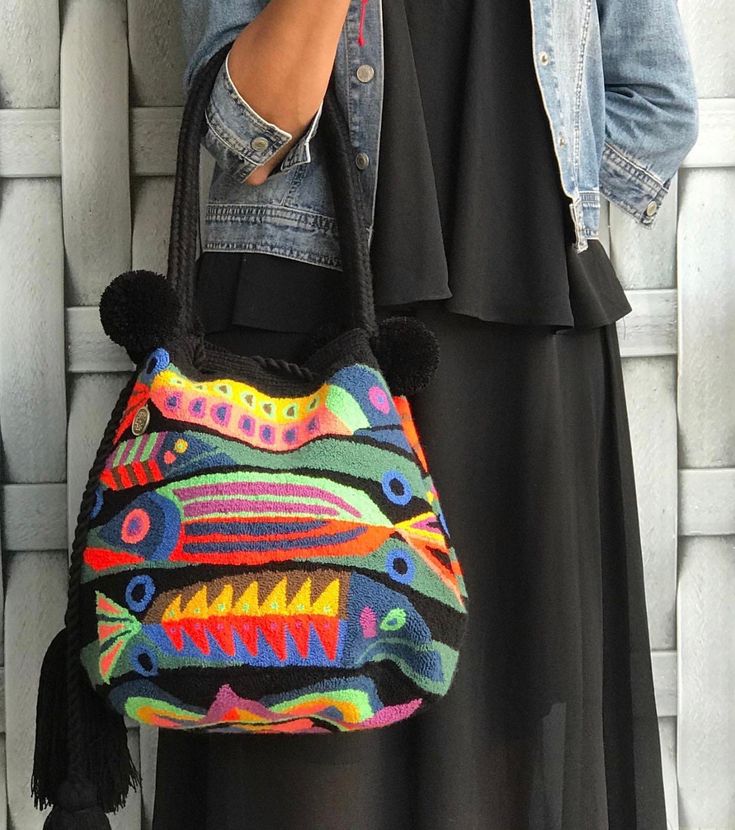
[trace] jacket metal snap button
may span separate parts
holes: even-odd
[[[267,138],[263,136],[257,136],[252,139],[250,143],[252,148],[257,151],[265,151],[269,146],[269,142]]]
[[[653,216],[657,212],[658,206],[656,202],[651,200],[646,207],[645,212],[648,217]]]
[[[558,142],[559,146],[565,146],[567,142],[566,143],[566,138],[564,134],[560,133],[558,137]]]
[[[539,60],[541,64],[545,65],[549,63],[549,56],[547,52],[542,50],[539,54]]]
[[[356,72],[357,77],[361,82],[366,83],[370,82],[373,78],[375,74],[375,70],[370,64],[364,64],[359,66]]]
[[[131,427],[132,433],[137,436],[141,435],[146,429],[150,421],[150,412],[147,405],[143,405],[140,409],[138,409],[134,417]]]
[[[370,160],[368,155],[363,152],[359,152],[355,158],[355,164],[360,170],[364,170],[369,164]]]

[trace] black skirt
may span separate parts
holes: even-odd
[[[483,830],[665,830],[666,823],[657,715],[655,708],[636,496],[620,354],[615,323],[555,333],[552,328],[481,321],[427,301],[414,310],[436,333],[441,347],[441,369],[428,389],[413,399],[416,422],[465,574],[470,602],[469,624],[454,683],[447,696],[424,714],[383,729],[345,735],[196,735],[160,729],[153,830],[438,830],[449,827]],[[290,327],[276,314],[275,325],[229,325],[207,337],[238,352],[302,358],[315,324],[334,307],[307,282],[288,291],[295,309]],[[206,310],[213,268],[227,255],[205,254],[200,262],[198,308]],[[230,254],[241,271],[249,255]]]

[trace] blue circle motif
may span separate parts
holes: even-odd
[[[386,570],[389,576],[395,581],[404,584],[411,584],[415,575],[415,565],[410,555],[404,550],[400,548],[394,548],[388,551],[386,558]]]
[[[133,669],[142,676],[149,677],[154,676],[158,674],[158,664],[155,655],[149,649],[142,645],[138,645],[131,650],[129,658]],[[151,667],[147,667],[140,661],[143,656],[148,657]]]
[[[140,574],[132,577],[128,583],[125,593],[125,599],[128,606],[131,610],[139,612],[144,610],[150,603],[155,592],[155,585],[150,575],[146,574]],[[135,599],[133,593],[138,586],[143,586],[144,590],[143,596],[139,599]]]
[[[411,486],[407,478],[397,470],[389,470],[384,475],[382,479],[382,486],[384,494],[392,503],[403,506],[409,503],[413,495]],[[395,486],[398,485],[399,490],[396,492]]]

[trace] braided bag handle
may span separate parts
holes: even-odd
[[[326,166],[334,202],[339,239],[342,269],[350,286],[351,320],[353,327],[364,329],[372,337],[377,331],[373,285],[363,199],[352,160],[352,150],[348,126],[337,98],[333,71],[325,94],[319,128],[324,141]],[[196,262],[199,227],[199,167],[202,135],[206,127],[205,112],[216,77],[232,44],[227,44],[216,53],[196,75],[185,104],[179,135],[175,185],[172,209],[167,277],[181,301],[183,324],[191,331],[199,328],[194,304]]]

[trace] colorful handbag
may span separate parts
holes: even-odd
[[[137,364],[111,415],[83,493],[72,549],[66,624],[48,649],[41,672],[32,791],[38,808],[54,804],[45,827],[108,827],[106,813],[118,809],[141,780],[127,750],[124,716],[162,728],[235,733],[335,733],[384,727],[414,715],[448,692],[466,625],[466,589],[406,397],[429,383],[439,357],[434,336],[411,317],[376,321],[365,223],[347,127],[339,109],[332,76],[325,98],[320,129],[338,221],[342,264],[351,295],[350,325],[326,339],[299,365],[272,358],[239,355],[205,341],[195,310],[194,295],[198,224],[199,154],[206,104],[228,44],[199,72],[185,106],[179,142],[167,277],[139,270],[117,276],[101,296],[100,315],[105,330]]]

